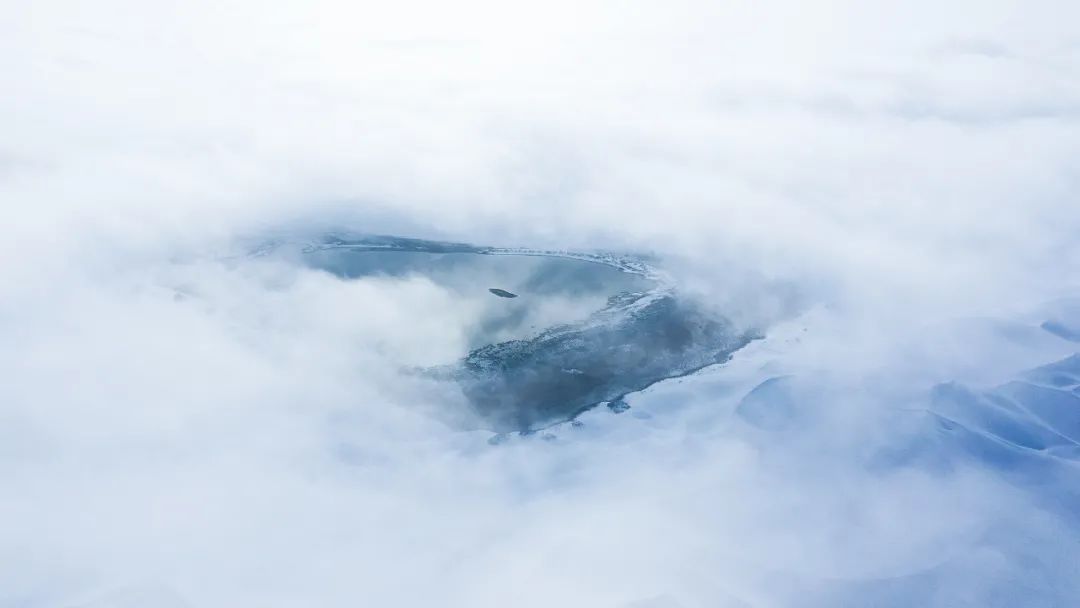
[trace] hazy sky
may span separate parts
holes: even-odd
[[[1080,348],[1037,327],[1048,318],[1080,328],[1080,4],[1063,0],[667,2],[338,2],[0,1],[0,337],[0,607],[608,606],[622,608],[825,606],[1068,606],[1080,601],[1080,524],[1075,517],[1076,460],[1047,458],[1046,479],[1017,478],[978,458],[897,456],[943,436],[927,414],[934,385],[948,381],[985,391]],[[444,397],[399,373],[401,362],[458,352],[476,310],[425,278],[350,281],[271,260],[225,259],[244,238],[310,223],[483,244],[631,250],[655,254],[686,293],[767,336],[726,366],[631,398],[633,416],[591,411],[579,433],[564,428],[553,443],[522,438],[497,446],[448,424]],[[767,378],[784,376],[783,390],[765,396],[794,408],[790,422],[762,429],[737,415],[739,400]]]

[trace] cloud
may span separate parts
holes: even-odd
[[[1047,487],[1035,488],[960,449],[956,433],[938,425],[930,402],[934,385],[953,381],[986,390],[1075,352],[1075,343],[1038,328],[1045,320],[1073,328],[1080,226],[1075,200],[1080,164],[1077,8],[1067,1],[854,4],[850,2],[494,3],[191,2],[7,3],[0,33],[0,70],[11,93],[0,98],[0,336],[0,476],[7,498],[0,502],[0,606],[582,605],[599,606],[1062,605],[1075,596],[1077,523],[1058,502],[1076,476],[1054,456],[1036,455]],[[524,436],[492,447],[484,431],[464,431],[459,397],[400,373],[401,366],[445,362],[464,347],[490,305],[423,276],[346,279],[276,259],[234,257],[241,245],[272,231],[315,224],[484,244],[616,249],[653,253],[687,293],[768,336],[724,366],[632,396],[628,413],[591,412],[549,441]],[[744,396],[780,376],[789,378],[795,423],[762,428],[738,413]],[[569,297],[540,313],[555,320],[583,305]]]

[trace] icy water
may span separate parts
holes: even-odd
[[[616,413],[626,408],[622,397],[665,379],[681,376],[723,361],[753,338],[753,332],[740,331],[718,314],[679,296],[675,288],[657,279],[656,270],[635,257],[598,253],[558,252],[484,247],[389,237],[329,237],[302,245],[298,259],[305,265],[348,280],[374,277],[430,281],[449,291],[476,316],[470,322],[468,349],[457,362],[411,371],[446,384],[461,395],[483,427],[496,432],[530,432],[568,420],[593,407],[606,404]]]

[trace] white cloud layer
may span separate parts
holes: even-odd
[[[1077,343],[1038,328],[1045,319],[1080,327],[1080,4],[1063,0],[925,2],[427,2],[95,2],[0,0],[0,219],[5,227],[0,260],[0,607],[593,606],[648,608],[736,606],[1069,606],[1080,597],[1076,459],[1037,456],[1044,465],[1017,473],[963,454],[927,413],[934,384],[953,381],[984,391],[1078,351]],[[767,335],[728,365],[633,396],[627,416],[596,410],[549,442],[524,437],[490,447],[487,432],[460,432],[460,404],[399,370],[401,365],[445,361],[465,345],[478,307],[424,278],[345,280],[272,260],[222,259],[242,239],[296,222],[487,244],[622,249],[656,253],[687,292]],[[737,414],[739,401],[766,378],[788,376],[794,420],[761,429]],[[927,457],[900,455],[935,442]]]

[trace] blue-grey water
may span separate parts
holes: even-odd
[[[375,277],[430,280],[464,300],[477,301],[467,349],[456,362],[412,371],[443,382],[463,395],[472,413],[484,427],[496,432],[531,431],[571,419],[585,410],[607,402],[618,412],[624,396],[658,382],[725,361],[752,338],[753,332],[739,330],[718,313],[680,296],[672,286],[664,284],[646,262],[628,255],[503,249],[389,237],[326,237],[300,245],[296,259],[305,265],[348,280]]]

